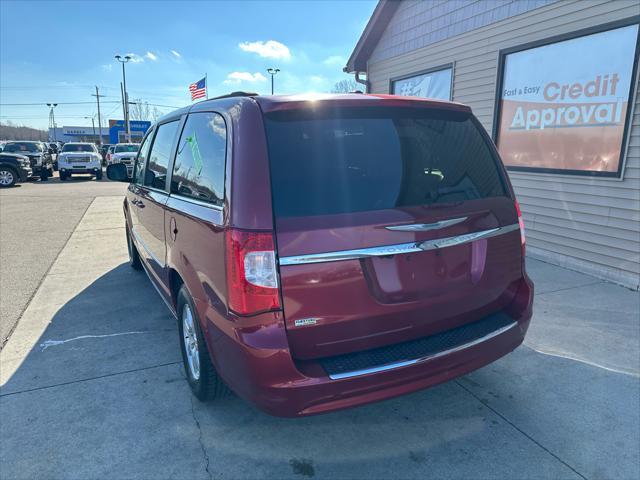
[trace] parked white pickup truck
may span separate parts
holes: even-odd
[[[139,148],[139,144],[131,143],[120,143],[115,146],[113,152],[108,159],[108,164],[122,163],[126,165],[128,176],[132,176],[135,159]]]
[[[88,174],[94,176],[97,180],[101,180],[103,175],[101,157],[96,146],[91,143],[86,143],[75,142],[71,143],[66,143],[58,155],[57,162],[61,181],[65,181],[75,174]]]

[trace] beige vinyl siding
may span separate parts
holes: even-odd
[[[509,172],[525,217],[529,252],[534,256],[615,281],[635,289],[640,286],[640,93],[637,87],[637,74],[630,130],[627,143],[626,162],[622,180],[524,172]],[[640,3],[635,0],[566,0],[550,4],[397,56],[368,62],[368,77],[373,93],[389,93],[389,79],[454,62],[453,99],[469,105],[490,134],[493,122],[499,50],[508,48],[640,15]],[[405,41],[411,42],[410,36],[404,36]]]

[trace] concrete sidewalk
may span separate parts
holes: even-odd
[[[181,366],[176,325],[144,274],[127,267],[120,198],[96,197],[51,268],[0,355],[0,475],[3,479],[24,478],[459,478],[640,478],[640,294],[592,278],[529,259],[527,267],[536,284],[535,316],[525,345],[506,357],[464,378],[407,396],[351,410],[305,419],[281,419],[267,416],[234,396],[215,404],[202,404],[192,398]],[[98,256],[86,246],[93,244],[101,245]]]
[[[94,198],[98,196],[107,196],[112,195],[122,198],[127,185],[106,181],[87,181],[79,178],[61,185],[57,172],[48,182],[27,182],[10,189],[0,189],[0,285],[14,288],[0,288],[0,350],[9,335],[59,253],[63,248]]]

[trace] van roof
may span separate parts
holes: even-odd
[[[258,96],[254,97],[264,112],[298,108],[322,104],[330,104],[355,107],[360,106],[413,106],[425,108],[449,109],[460,111],[471,111],[470,107],[459,103],[435,99],[379,94],[347,93],[343,94],[312,94],[308,94],[273,96]]]
[[[450,101],[435,99],[382,94],[345,93],[341,94],[317,93],[310,93],[290,95],[259,95],[247,92],[234,92],[227,95],[201,101],[169,113],[158,120],[159,123],[177,118],[182,115],[190,112],[203,111],[215,106],[227,109],[235,105],[248,101],[255,101],[264,112],[310,107],[321,104],[326,106],[329,104],[354,107],[361,106],[376,106],[405,107],[410,106],[471,112],[471,108],[463,104]]]

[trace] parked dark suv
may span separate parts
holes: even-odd
[[[29,157],[11,153],[0,152],[0,188],[5,188],[12,187],[19,182],[25,182],[32,174]]]
[[[468,107],[454,103],[393,96],[352,94],[348,95],[264,97],[238,93],[202,102],[165,116],[149,132],[142,143],[124,205],[131,266],[144,269],[178,321],[187,380],[200,400],[216,397],[226,386],[271,414],[285,416],[316,414],[388,398],[443,382],[477,369],[507,354],[522,342],[532,314],[533,285],[524,271],[524,230],[517,202],[495,147]],[[108,167],[110,179],[127,181],[126,166],[117,163]]]
[[[3,151],[5,153],[12,153],[27,156],[30,161],[30,165],[34,176],[38,176],[43,182],[53,176],[54,170],[52,156],[47,145],[43,142],[35,141],[13,141],[6,144]]]

